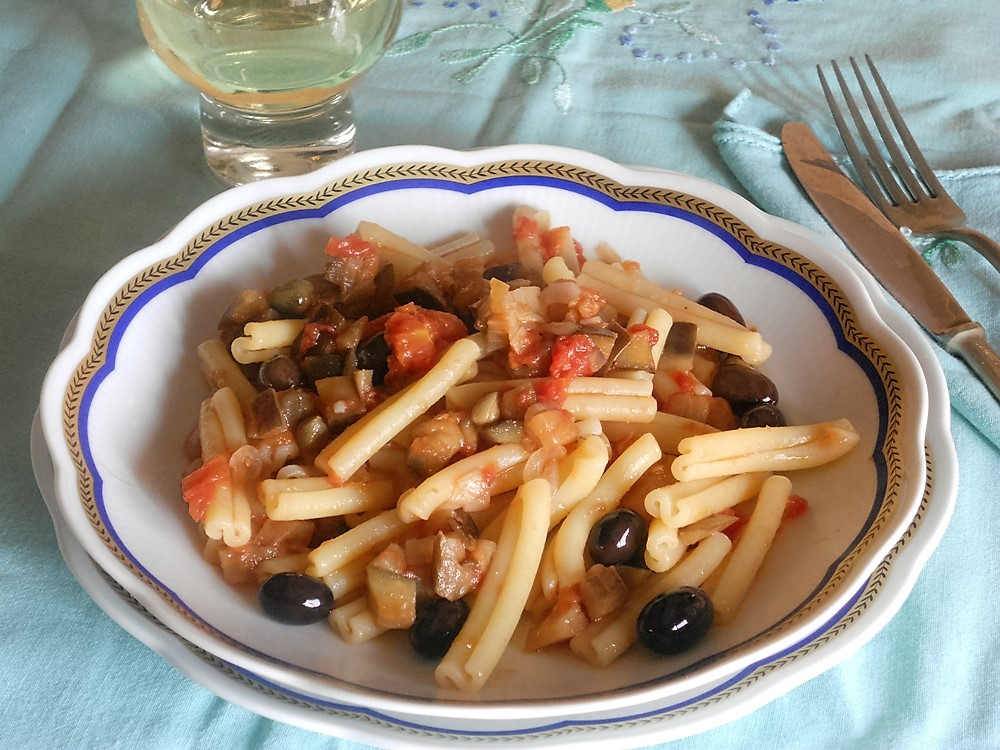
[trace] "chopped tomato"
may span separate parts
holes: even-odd
[[[636,261],[632,260],[626,260],[622,262],[622,266],[625,271],[629,273],[636,273],[640,272],[641,268],[640,264]]]
[[[564,226],[552,229],[543,233],[541,237],[541,245],[543,257],[546,261],[557,255],[561,255],[561,251],[563,247],[568,247],[573,241],[571,236],[569,227]]]
[[[215,495],[216,489],[221,486],[227,486],[231,481],[228,457],[220,454],[214,457],[182,479],[182,497],[188,505],[189,514],[196,521],[201,521],[204,517],[208,507]]]
[[[372,320],[368,321],[362,334],[362,340],[366,340],[378,333],[379,333],[384,331],[388,320],[392,313],[387,313]]]
[[[651,347],[657,343],[659,338],[659,332],[654,328],[644,324],[636,324],[628,327],[627,331],[631,336],[645,339],[646,343]]]
[[[808,502],[801,496],[793,494],[788,498],[784,512],[782,517],[782,521],[792,520],[801,516],[808,511]]]
[[[669,373],[671,377],[677,385],[680,393],[692,394],[696,392],[700,383],[689,371],[683,370],[674,370]]]
[[[390,380],[414,374],[422,374],[431,368],[450,345],[467,334],[466,328],[460,319],[449,313],[424,309],[411,302],[391,312],[385,323],[385,338],[392,352],[388,360],[388,371]]]
[[[520,351],[516,351],[512,346],[509,350],[507,358],[509,371],[528,377],[542,375],[547,371],[548,365],[549,349],[546,345],[547,339],[539,329],[525,327],[521,332],[521,344]]]
[[[548,373],[554,378],[565,378],[577,376],[590,376],[596,371],[594,355],[596,351],[596,347],[591,338],[582,334],[573,334],[566,336],[561,336],[556,339],[552,349],[552,358]]]
[[[337,258],[347,258],[373,254],[377,256],[377,250],[376,246],[362,239],[356,234],[351,234],[344,237],[331,236],[325,248],[326,255]]]
[[[532,218],[522,215],[516,217],[513,231],[515,241],[520,244],[530,242],[537,243],[539,240],[540,229],[537,222]]]
[[[582,268],[585,262],[584,250],[582,246],[578,241],[574,239],[573,243],[579,267]]]
[[[565,400],[567,393],[567,389],[571,378],[567,377],[563,378],[553,377],[542,379],[535,383],[535,390],[538,400],[544,404],[558,407],[562,405]]]
[[[300,341],[299,351],[300,355],[305,355],[318,343],[321,333],[327,333],[332,337],[336,336],[336,328],[329,324],[312,322],[304,324]]]

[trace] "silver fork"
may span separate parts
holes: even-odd
[[[867,156],[861,152],[828,85],[821,67],[817,66],[820,81],[829,107],[853,165],[869,197],[889,220],[900,228],[907,228],[915,234],[962,241],[976,249],[1000,272],[1000,244],[978,231],[965,226],[965,214],[946,192],[927,163],[902,117],[871,58],[866,54],[865,59],[891,119],[913,163],[911,168],[890,129],[855,59],[851,57],[850,62],[872,118],[890,156],[893,170],[887,164],[853,97],[837,62],[831,61],[834,73],[853,120],[867,151]]]

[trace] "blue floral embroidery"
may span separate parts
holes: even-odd
[[[446,49],[438,54],[440,62],[461,67],[450,76],[459,83],[469,83],[489,65],[503,58],[515,60],[521,83],[531,86],[556,76],[551,94],[558,111],[566,113],[573,101],[568,71],[559,58],[562,51],[581,30],[609,29],[628,56],[638,64],[653,62],[663,64],[724,64],[740,71],[752,65],[775,66],[784,50],[774,18],[776,6],[807,5],[825,0],[747,0],[748,7],[742,16],[742,40],[733,40],[734,27],[709,18],[717,6],[696,0],[655,3],[639,0],[629,8],[625,0],[407,0],[411,8],[443,7],[461,16],[453,23],[413,33],[398,39],[387,51],[387,57],[411,54],[428,48],[433,40],[466,42],[474,34],[485,38],[482,45]],[[626,20],[620,28],[607,21],[613,17]],[[611,8],[624,12],[612,16]]]
[[[564,0],[543,0],[535,13],[528,15],[524,27],[519,30],[499,22],[500,12],[492,7],[487,14],[491,21],[470,21],[451,24],[435,29],[417,32],[397,40],[385,54],[390,57],[410,54],[426,48],[433,38],[475,29],[501,39],[489,46],[452,49],[441,52],[438,59],[448,64],[464,66],[451,77],[461,83],[467,83],[493,61],[504,56],[520,59],[520,79],[527,85],[537,84],[549,68],[554,69],[560,78],[553,90],[553,102],[562,113],[568,111],[572,103],[572,93],[565,68],[558,59],[558,54],[581,29],[602,28],[603,23],[594,17],[609,13],[610,9],[603,0],[586,0],[582,3]],[[470,0],[465,4],[469,9],[480,10],[483,6],[481,0]],[[444,6],[450,8],[458,6],[458,0],[445,0]],[[515,2],[508,2],[507,7],[515,6]]]

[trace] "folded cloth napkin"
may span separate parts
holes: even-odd
[[[782,124],[795,118],[771,103],[744,90],[724,109],[723,117],[714,124],[714,141],[723,159],[750,196],[763,210],[828,234],[832,231],[798,184],[784,157],[778,133]],[[972,318],[984,326],[992,346],[1000,352],[1000,274],[973,249],[958,243],[915,241],[916,246]],[[1000,209],[996,197],[1000,189],[1000,165],[938,172],[939,181],[968,216],[968,224],[995,238],[1000,237]],[[1000,406],[965,363],[935,344],[935,349],[949,386],[953,408],[982,434],[995,448],[1000,449]],[[814,125],[815,130],[841,164],[845,164],[840,141],[830,129]]]

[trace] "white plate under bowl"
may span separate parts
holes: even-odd
[[[52,516],[61,551],[72,573],[98,605],[116,622],[192,679],[222,697],[269,718],[324,733],[394,748],[440,747],[442,743],[465,745],[474,738],[476,744],[542,747],[628,747],[674,739],[710,729],[740,717],[847,658],[885,625],[901,606],[946,527],[953,508],[957,486],[957,462],[950,436],[948,399],[941,371],[925,339],[910,321],[880,300],[874,282],[867,282],[881,314],[913,348],[927,376],[930,395],[927,440],[928,480],[923,500],[914,521],[846,608],[793,648],[695,692],[618,711],[555,722],[485,722],[471,728],[452,721],[385,713],[338,705],[282,687],[222,661],[187,642],[165,627],[91,560],[63,522],[54,497],[52,469],[37,417],[32,431],[31,454],[37,482]]]
[[[831,618],[869,576],[913,517],[924,488],[923,447],[927,408],[926,387],[912,352],[879,318],[861,282],[836,253],[809,241],[725,189],[687,176],[631,170],[586,153],[541,146],[514,146],[473,152],[456,152],[424,147],[397,147],[356,155],[307,176],[266,182],[230,190],[200,206],[163,240],[123,260],[98,281],[81,309],[77,332],[53,364],[43,387],[41,422],[54,463],[60,511],[91,557],[169,628],[197,646],[266,679],[331,700],[419,715],[495,719],[554,717],[615,709],[699,689],[793,645]],[[218,313],[240,288],[264,286],[316,270],[326,236],[351,231],[359,219],[372,219],[422,243],[472,229],[501,240],[512,208],[521,202],[545,208],[589,248],[603,239],[641,263],[649,276],[675,288],[727,293],[775,347],[764,369],[780,387],[783,410],[794,424],[849,417],[863,435],[859,449],[833,465],[795,475],[796,491],[810,499],[811,512],[778,539],[740,616],[683,656],[657,659],[637,648],[606,670],[594,669],[557,649],[537,656],[510,648],[482,694],[473,699],[435,689],[431,666],[412,657],[400,632],[361,646],[347,646],[322,625],[292,631],[262,616],[249,593],[232,589],[200,558],[198,535],[178,498],[182,445],[203,395],[194,355],[196,343],[214,334]]]

